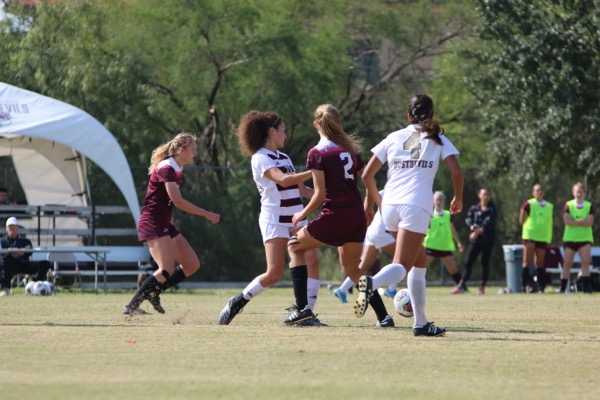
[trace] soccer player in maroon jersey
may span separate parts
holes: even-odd
[[[130,315],[147,313],[138,307],[147,299],[158,313],[166,312],[161,305],[159,295],[164,290],[176,285],[196,272],[200,266],[200,261],[190,244],[171,222],[172,210],[173,205],[186,212],[204,217],[214,224],[219,222],[220,215],[200,208],[182,197],[179,187],[183,179],[183,166],[192,164],[197,152],[196,136],[186,133],[180,133],[170,141],[161,145],[153,151],[149,171],[150,177],[142,211],[138,225],[138,240],[146,241],[151,255],[158,266],[158,270],[144,281],[122,313]],[[175,267],[175,261],[180,264]]]
[[[290,268],[296,301],[295,306],[291,313],[283,322],[289,326],[313,318],[313,313],[307,303],[306,291],[307,281],[307,270],[305,258],[305,252],[322,246],[326,244],[338,247],[340,262],[345,274],[356,284],[362,273],[358,269],[367,227],[367,223],[361,195],[357,183],[364,164],[359,154],[361,141],[353,135],[349,135],[344,132],[339,111],[330,104],[323,104],[316,109],[313,125],[321,137],[319,143],[308,152],[307,169],[311,170],[315,192],[309,203],[300,211],[294,214],[292,221],[297,224],[306,219],[309,214],[321,207],[320,215],[298,231],[297,236],[290,239],[289,246],[291,259]],[[371,297],[371,302],[380,320],[388,316],[380,296],[377,294]]]

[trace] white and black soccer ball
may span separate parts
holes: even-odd
[[[411,300],[410,292],[406,289],[402,289],[397,292],[394,298],[394,306],[397,313],[403,317],[410,318],[414,316],[412,307]]]
[[[25,289],[25,294],[28,295],[32,295],[34,294],[33,291],[35,283],[36,282],[30,281],[26,284]]]
[[[54,292],[54,288],[55,288],[53,283],[49,281],[44,281],[43,283],[47,286],[48,290],[48,295],[52,295]]]
[[[43,281],[37,281],[34,283],[33,290],[33,294],[37,296],[45,296],[49,294],[49,289]]]

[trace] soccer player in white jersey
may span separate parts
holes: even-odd
[[[363,179],[367,188],[367,196],[371,197],[381,211],[384,223],[389,232],[396,237],[396,249],[392,264],[373,277],[364,276],[359,279],[359,295],[355,309],[365,312],[374,288],[390,285],[390,276],[397,280],[395,269],[408,271],[407,282],[414,314],[413,335],[418,336],[444,336],[446,329],[434,325],[427,320],[425,313],[426,291],[426,258],[423,243],[433,211],[433,183],[441,158],[450,172],[452,177],[454,196],[450,204],[450,210],[453,215],[459,213],[462,209],[463,175],[457,159],[458,150],[444,134],[439,124],[434,118],[434,110],[432,98],[419,93],[409,100],[407,118],[411,124],[406,128],[389,134],[385,139],[372,149],[373,155],[363,173]],[[387,181],[385,185],[383,198],[379,193],[374,176],[387,161],[388,165]]]
[[[297,228],[292,222],[292,216],[303,209],[301,197],[311,198],[314,191],[302,184],[313,176],[310,171],[296,173],[291,159],[285,154],[277,150],[283,147],[286,139],[285,125],[278,113],[270,112],[251,111],[242,117],[237,133],[241,150],[251,156],[252,175],[261,197],[261,208],[259,223],[267,260],[267,271],[254,279],[237,295],[231,298],[220,313],[219,320],[220,325],[228,325],[250,300],[258,295],[280,280],[283,274],[288,240],[302,226],[306,225],[308,221],[302,221]],[[320,284],[316,249],[307,254],[308,279],[307,292],[310,308],[314,309]],[[315,317],[304,323],[310,325],[322,325]]]

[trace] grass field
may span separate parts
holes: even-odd
[[[112,293],[101,295],[63,292],[50,297],[28,297],[21,293],[0,298],[0,399],[369,399],[600,399],[600,294],[496,295],[497,288],[489,288],[487,295],[449,295],[446,287],[428,288],[428,318],[449,330],[444,338],[413,338],[410,320],[395,316],[396,329],[379,329],[372,327],[376,317],[370,309],[362,320],[354,317],[351,304],[342,304],[322,288],[317,311],[328,327],[286,327],[281,323],[293,298],[291,289],[271,289],[252,301],[230,326],[219,326],[216,320],[221,309],[235,290],[194,290],[163,294],[163,302],[168,314],[127,317],[120,312],[133,293]]]

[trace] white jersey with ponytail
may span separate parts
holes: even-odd
[[[431,215],[433,211],[433,183],[439,166],[439,162],[449,156],[459,154],[458,150],[444,134],[439,135],[443,145],[439,145],[434,141],[426,138],[428,133],[417,131],[418,125],[411,125],[406,128],[389,134],[386,138],[370,151],[383,163],[388,163],[387,181],[385,185],[382,204],[400,204],[415,205],[424,209]]]

